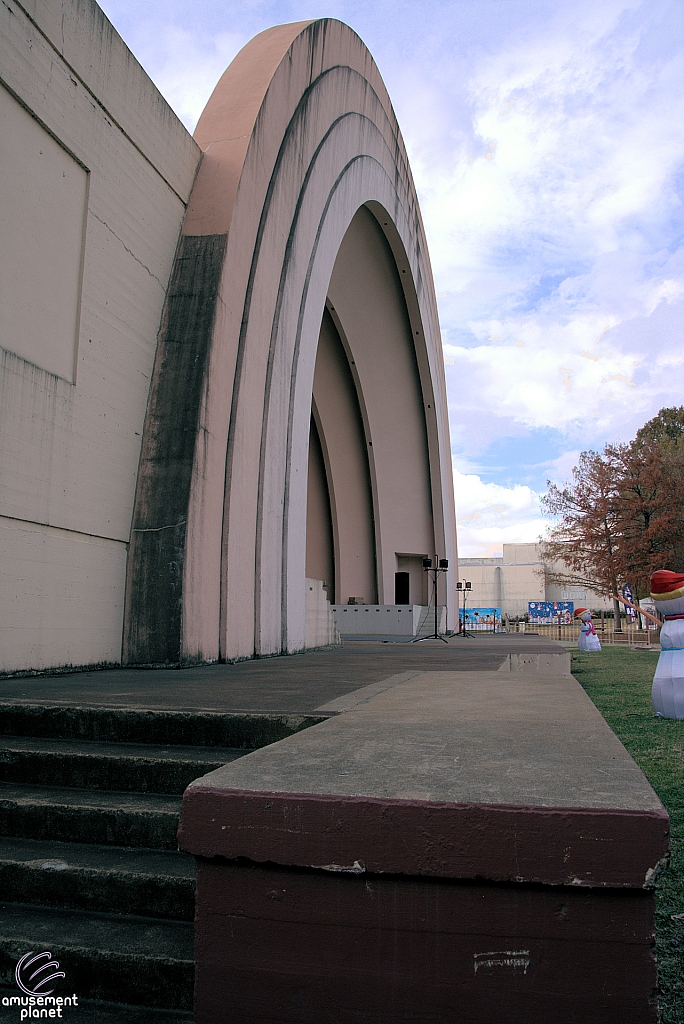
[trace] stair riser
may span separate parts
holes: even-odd
[[[0,755],[0,781],[17,783],[132,792],[182,795],[185,788],[194,780],[221,766],[225,761],[207,762],[165,761],[141,758],[108,757],[86,754],[1,750]],[[236,752],[236,758],[249,751]]]
[[[47,870],[20,863],[0,864],[0,891],[6,901],[52,907],[135,915],[190,921],[194,920],[194,879],[163,876],[141,877],[133,874],[97,871],[84,869]]]
[[[74,993],[80,998],[119,1001],[157,1008],[191,1010],[194,974],[194,966],[191,961],[180,961],[135,955],[128,956],[95,950],[71,949],[67,944],[60,946],[53,943],[48,948],[66,974],[62,990],[55,987],[54,994],[70,995]],[[14,939],[0,942],[0,977],[6,986],[12,983],[15,964],[22,955],[40,943],[19,945]],[[71,1012],[77,1020],[78,1010],[72,1008]]]
[[[50,839],[56,841],[162,849],[177,849],[176,833],[179,821],[179,814],[159,812],[144,812],[61,806],[30,805],[3,799],[0,803],[0,835],[33,839]]]
[[[2,702],[0,706],[0,733],[6,735],[168,745],[214,746],[255,750],[325,720],[329,716],[283,715],[225,715],[216,713],[137,711],[97,708],[74,708],[55,706],[12,704]]]

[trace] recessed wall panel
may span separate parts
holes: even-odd
[[[53,374],[73,383],[78,335],[81,281],[88,182],[88,173],[30,114],[6,89],[0,86],[0,180],[2,187],[0,206],[0,346]]]

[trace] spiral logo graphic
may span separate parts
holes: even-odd
[[[21,957],[15,968],[15,978],[17,986],[27,995],[50,995],[54,990],[45,990],[43,986],[57,978],[65,978],[65,973],[59,970],[60,964],[52,959],[49,950],[38,954],[30,952]],[[53,968],[57,969],[55,973],[43,974]]]

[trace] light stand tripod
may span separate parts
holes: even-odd
[[[438,559],[435,554],[435,566],[433,567],[432,558],[423,558],[423,570],[432,578],[433,584],[434,620],[434,633],[427,636],[413,638],[411,642],[414,643],[432,639],[441,641],[448,644],[448,640],[438,632],[438,607],[437,584],[438,578],[440,573],[446,573],[448,570],[448,559]]]
[[[460,614],[459,617],[459,627],[457,635],[469,638],[474,638],[473,633],[469,632],[466,627],[466,601],[467,593],[472,591],[472,587],[471,582],[466,580],[457,582],[457,591],[462,591],[463,595],[463,620],[461,624]]]

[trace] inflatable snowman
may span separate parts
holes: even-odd
[[[582,623],[578,640],[578,646],[581,652],[596,652],[601,651],[601,645],[597,634],[592,622],[591,612],[587,609],[576,609],[575,617],[579,617]]]
[[[651,597],[657,610],[665,617],[660,634],[661,650],[652,686],[652,700],[656,716],[674,719],[684,719],[684,575],[665,570],[657,570],[650,578]]]

